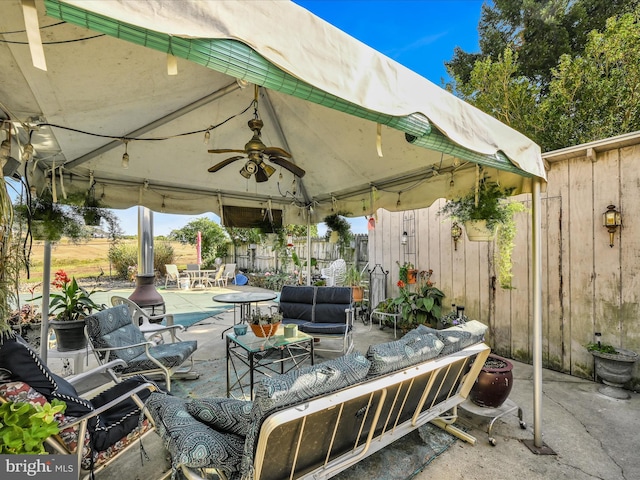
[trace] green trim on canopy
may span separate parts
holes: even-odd
[[[479,154],[456,144],[440,133],[432,129],[429,120],[422,114],[416,113],[402,117],[398,117],[371,111],[314,87],[294,77],[271,63],[248,46],[236,40],[220,39],[182,38],[138,27],[53,0],[45,0],[46,14],[73,24],[185,59],[230,76],[355,116],[391,127],[406,134],[407,141],[415,145],[454,155],[461,159],[515,173],[527,177],[533,176],[514,166],[505,155],[500,152],[496,155]]]
[[[421,137],[417,137],[406,133],[405,137],[408,142],[414,145],[438,151],[446,154],[450,154],[458,158],[485,166],[495,168],[529,178],[534,176],[533,175],[516,167],[508,158],[505,154],[499,151],[494,155],[481,154],[460,146],[451,141],[436,129],[432,129],[430,133]]]

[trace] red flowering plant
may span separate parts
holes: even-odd
[[[91,314],[92,310],[101,308],[89,297],[95,292],[88,292],[78,285],[75,277],[69,278],[67,274],[62,270],[58,270],[52,283],[54,287],[60,289],[62,293],[54,293],[50,294],[50,301],[49,305],[50,313],[56,314],[56,319],[62,321],[70,321],[77,320],[87,315]]]
[[[408,285],[401,279],[396,283],[399,288],[399,295],[391,301],[401,315],[398,325],[404,330],[409,330],[421,324],[435,328],[442,314],[442,301],[445,295],[441,290],[437,288],[431,278],[433,274],[433,270],[419,271],[418,278],[419,280],[415,287],[415,291],[412,291]]]

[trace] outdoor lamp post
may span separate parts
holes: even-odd
[[[607,210],[603,214],[603,226],[608,229],[610,240],[610,247],[614,247],[614,236],[617,228],[621,226],[621,213],[617,211],[615,205],[608,205]]]

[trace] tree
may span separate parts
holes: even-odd
[[[203,266],[206,268],[214,268],[216,257],[222,257],[226,255],[229,239],[223,228],[215,222],[205,217],[203,217],[192,221],[182,228],[177,230],[172,230],[169,237],[184,244],[196,245],[197,241],[197,232],[201,231],[202,240],[201,253]]]
[[[639,4],[639,0],[494,0],[492,5],[487,3],[483,4],[481,18],[478,26],[480,53],[468,53],[456,46],[452,60],[445,63],[450,74],[464,83],[468,83],[476,62],[487,57],[496,62],[508,47],[519,55],[518,74],[527,78],[546,92],[552,77],[551,69],[556,67],[561,56],[565,54],[578,54],[583,51],[587,42],[589,31],[603,29],[608,18],[617,15],[633,12]]]

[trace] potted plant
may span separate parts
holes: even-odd
[[[631,380],[635,362],[638,360],[638,354],[632,351],[620,348],[613,347],[612,345],[597,341],[586,345],[587,350],[591,353],[594,358],[596,376],[600,378],[605,385],[599,389],[599,393],[618,399],[627,399],[631,396],[623,388],[624,384]]]
[[[351,265],[347,270],[345,278],[345,284],[352,288],[352,298],[354,302],[362,302],[364,297],[364,288],[362,285],[362,277],[361,272],[355,265]]]
[[[69,351],[81,349],[86,346],[86,338],[84,334],[85,317],[100,308],[90,297],[94,291],[88,292],[79,286],[74,276],[70,279],[63,270],[57,270],[52,286],[60,289],[61,293],[51,293],[49,307],[51,314],[55,314],[55,318],[49,322],[55,333],[58,351]]]
[[[339,245],[340,254],[344,255],[345,248],[348,246],[353,238],[353,236],[349,222],[343,217],[340,212],[329,215],[324,218],[324,221],[328,228],[327,235],[331,243],[336,243],[336,235],[337,237],[337,242]]]
[[[514,192],[512,188],[502,188],[497,183],[489,182],[486,177],[479,182],[478,187],[461,198],[450,200],[438,211],[438,215],[444,215],[464,224],[466,235],[470,241],[492,241],[497,236],[498,255],[496,259],[499,282],[502,288],[511,288],[512,274],[512,266],[511,257],[514,246],[513,240],[516,233],[515,223],[513,217],[514,213],[525,211],[524,205],[519,202],[509,202],[505,199]]]
[[[47,402],[42,405],[23,402],[5,402],[0,405],[0,448],[0,454],[45,454],[44,442],[48,437],[59,433],[59,427],[54,416],[64,412],[66,405],[62,400],[54,399],[51,403]]]
[[[396,306],[397,312],[401,315],[398,324],[399,328],[404,331],[410,330],[421,324],[436,328],[439,321],[442,315],[442,302],[445,295],[430,279],[433,273],[433,270],[428,270],[413,292],[408,289],[406,284],[401,280],[397,284],[400,289],[399,295],[393,299],[392,303]]]
[[[399,267],[399,280],[407,284],[415,284],[417,280],[417,276],[418,270],[414,268],[413,263],[409,262],[405,262],[401,265],[397,260],[397,263]]]
[[[282,320],[282,314],[278,312],[262,313],[261,309],[258,306],[250,315],[248,322],[254,334],[258,337],[271,337],[275,334]]]

